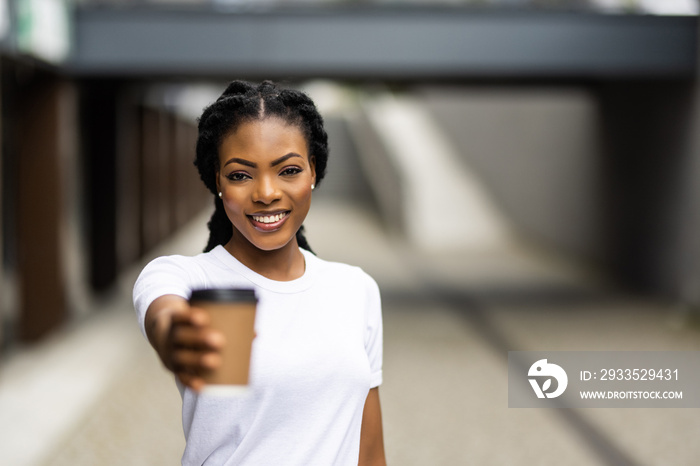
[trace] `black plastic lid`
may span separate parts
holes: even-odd
[[[207,289],[193,290],[190,298],[190,302],[197,301],[222,302],[256,302],[257,300],[255,292],[253,289],[241,288],[216,288],[212,289]]]

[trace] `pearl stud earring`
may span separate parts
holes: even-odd
[[[316,189],[315,188],[315,184],[312,184],[311,187],[312,190]]]
[[[222,198],[222,192],[219,192],[218,194],[219,198]]]

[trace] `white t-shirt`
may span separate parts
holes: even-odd
[[[186,446],[182,461],[183,465],[293,465],[306,466],[357,465],[363,407],[369,390],[382,383],[382,322],[379,290],[374,280],[359,268],[322,260],[302,249],[306,263],[305,275],[295,280],[284,282],[267,279],[244,266],[219,245],[210,252],[191,257],[171,256],[158,258],[144,268],[134,287],[134,304],[143,333],[146,309],[159,295],[174,294],[188,299],[193,288],[254,287],[259,301],[256,316],[256,332],[251,359],[250,390],[242,397],[224,397],[200,394],[179,386],[183,401],[182,415]]]

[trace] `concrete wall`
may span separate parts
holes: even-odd
[[[680,251],[678,288],[680,297],[688,309],[696,313],[700,312],[700,75],[694,83],[691,100],[691,114],[689,118],[688,137],[688,153],[687,162],[683,168],[682,184],[684,188],[683,197],[686,201],[679,208],[681,220],[679,227],[679,239]]]
[[[324,115],[325,128],[328,135],[329,151],[329,158],[325,176],[319,187],[314,193],[314,198],[345,200],[350,199],[368,205],[374,202],[364,174],[359,163],[355,142],[349,133],[348,126],[343,116],[339,114]]]
[[[587,90],[578,88],[478,87],[459,88],[442,87],[418,89],[418,96],[457,148],[462,162],[479,176],[499,206],[520,232],[531,239],[588,258],[598,258],[601,253],[599,246],[601,237],[599,203],[600,177],[598,135],[595,98]]]
[[[700,85],[690,80],[653,80],[608,82],[567,87],[497,86],[475,86],[463,88],[421,88],[417,93],[447,134],[459,148],[462,161],[482,177],[487,188],[519,231],[530,239],[599,266],[622,284],[637,290],[700,301],[700,223],[698,211],[700,207],[700,137]]]

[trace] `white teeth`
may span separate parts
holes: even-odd
[[[279,214],[270,216],[252,216],[253,219],[258,222],[263,223],[269,224],[270,223],[274,223],[280,220],[287,215],[285,214],[287,213],[281,213],[283,214]]]

